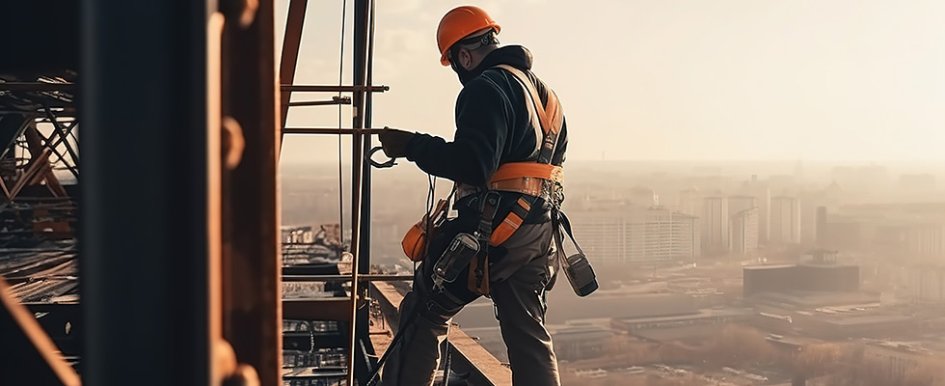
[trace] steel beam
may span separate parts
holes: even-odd
[[[462,331],[459,327],[454,325],[450,327],[448,339],[452,355],[455,361],[456,367],[462,367],[470,372],[468,383],[476,385],[503,386],[511,386],[511,370],[486,350],[478,341]],[[389,283],[372,283],[371,288],[372,298],[378,300],[382,313],[390,319],[388,324],[395,334],[398,327],[399,308],[404,296],[393,286]]]
[[[350,105],[352,100],[348,97],[334,97],[333,99],[329,100],[303,101],[295,102],[289,102],[288,106],[291,107],[324,106],[345,105]]]
[[[285,84],[289,85],[293,84],[296,70],[307,5],[307,0],[290,0],[284,36],[281,56],[280,69],[280,84]],[[292,90],[283,90],[281,97],[281,120],[283,128],[286,123],[291,98]]]
[[[286,128],[282,130],[286,134],[347,134],[352,135],[356,133],[375,135],[379,134],[385,129],[381,128],[343,128],[319,127],[304,127],[302,128]]]
[[[351,280],[351,275],[283,275],[283,282],[346,282]],[[373,274],[359,274],[359,280],[363,282],[380,281],[388,282],[397,281],[412,281],[415,275],[395,275]]]
[[[52,385],[77,386],[81,383],[77,374],[64,360],[51,340],[26,308],[15,300],[7,284],[0,277],[0,339],[3,343],[3,347],[0,351],[0,384],[8,385]]]
[[[234,119],[227,130],[223,147],[231,150],[241,138],[245,146],[235,165],[229,165],[223,176],[223,290],[223,334],[235,351],[238,360],[255,368],[262,386],[281,386],[282,330],[280,219],[278,188],[278,161],[281,139],[278,85],[275,68],[274,6],[272,0],[261,0],[252,23],[245,27],[228,21],[224,30],[223,50],[222,105],[223,116]]]
[[[0,91],[25,91],[30,92],[53,91],[74,91],[76,87],[75,83],[61,83],[39,82],[0,82]]]
[[[83,155],[81,193],[80,273],[85,342],[90,342],[82,357],[83,376],[87,384],[99,386],[126,385],[203,385],[211,383],[212,364],[209,314],[208,221],[208,75],[207,48],[208,4],[203,1],[177,0],[157,1],[91,0],[82,2],[81,115],[91,129],[82,133],[80,151]],[[128,336],[136,336],[135,345],[147,348],[128,355]],[[129,86],[145,91],[129,97]]]
[[[349,322],[351,317],[350,315],[352,306],[351,299],[347,297],[340,297],[336,298],[304,299],[288,299],[282,300],[283,312],[284,319],[295,320],[317,320],[340,321]]]
[[[372,92],[372,93],[389,91],[389,86],[367,86],[363,84],[356,84],[352,86],[320,85],[294,85],[284,84],[280,87],[282,91],[304,92],[338,92],[355,93]]]

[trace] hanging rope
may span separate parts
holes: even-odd
[[[340,237],[342,246],[344,246],[344,201],[343,178],[343,166],[342,168],[343,155],[342,136],[340,130],[337,136],[338,158],[338,163],[339,215],[339,228],[341,233]],[[347,0],[343,0],[342,4],[339,61],[338,86],[341,87],[343,80],[344,58],[345,35],[346,27],[346,16]],[[338,104],[338,130],[342,129],[343,123],[343,114],[342,105]],[[341,98],[342,94],[339,90],[337,98]]]

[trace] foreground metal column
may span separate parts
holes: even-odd
[[[279,236],[280,217],[278,187],[278,165],[281,131],[275,62],[273,0],[260,0],[251,22],[240,23],[237,14],[254,10],[246,9],[226,15],[223,44],[222,104],[225,130],[223,148],[230,151],[224,155],[223,194],[224,199],[223,302],[223,335],[232,345],[240,362],[246,363],[256,369],[262,386],[281,386],[282,335],[281,310],[281,251]],[[240,155],[238,147],[241,141],[245,144]],[[252,2],[235,2],[246,5]]]
[[[85,123],[81,144],[82,161],[81,228],[81,301],[83,307],[86,345],[82,361],[84,382],[90,385],[199,385],[211,383],[208,292],[208,165],[206,27],[208,15],[206,2],[185,0],[146,1],[90,0],[82,3],[81,117]]]

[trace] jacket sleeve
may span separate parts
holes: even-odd
[[[499,166],[508,136],[512,113],[507,97],[503,94],[489,81],[482,76],[466,84],[458,98],[456,106],[456,130],[453,142],[448,142],[439,137],[422,134],[416,136],[407,144],[406,155],[407,159],[414,162],[424,171],[435,176],[442,177],[458,182],[478,186],[485,185]]]

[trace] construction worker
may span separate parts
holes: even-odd
[[[456,104],[455,115],[456,131],[452,142],[431,135],[388,129],[379,135],[385,153],[391,157],[405,157],[427,173],[454,181],[458,217],[440,230],[437,237],[448,241],[458,232],[474,232],[486,209],[494,215],[486,219],[493,227],[485,253],[487,271],[475,270],[477,274],[437,289],[430,283],[431,265],[435,264],[447,243],[434,241],[417,274],[412,292],[407,294],[401,308],[401,327],[404,337],[384,366],[382,381],[385,386],[432,385],[440,360],[440,345],[446,338],[451,318],[465,305],[482,295],[491,296],[508,352],[514,385],[560,385],[556,359],[550,334],[545,328],[546,294],[555,276],[555,249],[552,215],[563,198],[560,186],[560,172],[567,144],[567,133],[561,108],[553,91],[531,72],[532,56],[523,46],[500,46],[496,36],[502,28],[484,10],[473,6],[462,6],[449,11],[440,22],[437,33],[441,64],[454,70],[463,86]],[[489,192],[500,197],[492,209],[482,197]],[[409,323],[404,320],[413,313],[418,314]]]

